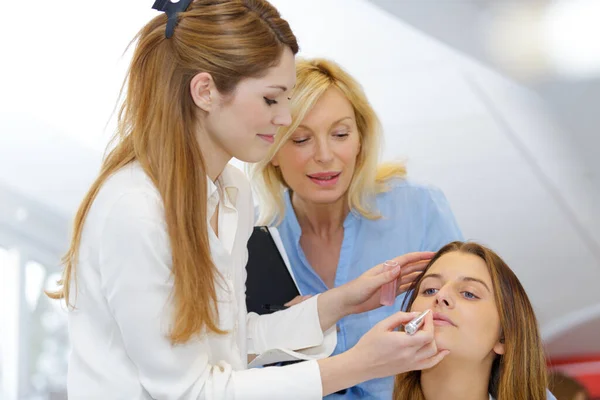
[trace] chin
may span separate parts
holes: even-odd
[[[320,192],[322,193],[311,193],[309,200],[310,201],[316,204],[333,204],[339,201],[343,196],[343,194],[339,194],[334,192],[326,193]]]
[[[269,152],[266,150],[263,151],[259,150],[255,150],[253,151],[248,151],[240,152],[240,154],[235,154],[233,157],[243,162],[248,163],[257,163],[264,160]]]
[[[452,353],[453,345],[453,340],[445,332],[438,330],[436,330],[434,335],[436,344],[438,349],[438,351],[445,350],[450,350]]]

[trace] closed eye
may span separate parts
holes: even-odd
[[[296,144],[301,144],[306,142],[310,139],[308,138],[303,138],[299,139],[292,139],[292,142]]]
[[[267,105],[269,106],[279,103],[276,100],[270,99],[266,97],[263,97]]]

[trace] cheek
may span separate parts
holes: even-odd
[[[248,130],[259,130],[270,120],[270,114],[265,105],[261,101],[244,99],[243,101],[241,99],[230,105],[227,115],[222,117],[229,119],[230,123],[237,123],[239,131]]]
[[[494,310],[488,310],[486,309],[466,314],[464,322],[465,322],[467,327],[469,328],[466,333],[470,340],[479,343],[483,346],[485,346],[485,351],[491,350],[491,348],[498,342],[500,329],[499,319]]]
[[[419,296],[418,296],[413,303],[411,307],[411,312],[412,310],[417,311],[423,311],[426,309],[431,308],[434,302],[434,301],[433,297],[428,297],[430,298]]]
[[[344,163],[349,166],[354,166],[360,153],[360,148],[358,140],[345,142],[338,150],[338,157],[343,160]]]
[[[308,156],[300,149],[292,147],[294,145],[285,145],[279,152],[277,158],[279,163],[279,167],[284,175],[284,177],[288,182],[297,180],[301,177],[303,177],[306,172],[306,166],[308,162]]]

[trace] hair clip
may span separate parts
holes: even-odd
[[[165,36],[169,39],[173,35],[175,26],[177,25],[178,19],[178,13],[186,11],[190,4],[194,0],[156,0],[153,5],[152,8],[156,10],[165,12],[168,18],[166,28]]]

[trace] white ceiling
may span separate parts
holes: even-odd
[[[448,197],[466,236],[489,245],[503,255],[520,277],[535,305],[551,354],[600,353],[598,326],[600,299],[597,283],[600,279],[600,214],[596,205],[600,199],[597,189],[588,181],[578,152],[544,110],[544,106],[536,95],[427,36],[364,0],[273,0],[297,34],[304,56],[327,56],[341,63],[363,84],[384,125],[386,136],[385,159],[406,158],[412,178],[440,186]],[[77,12],[93,14],[93,19],[68,18],[50,2],[35,0],[29,3],[38,10],[28,23],[37,29],[27,29],[16,19],[8,19],[0,34],[11,34],[19,39],[1,43],[14,62],[1,65],[0,84],[0,182],[47,206],[58,215],[70,217],[97,170],[109,133],[104,129],[116,100],[127,59],[119,57],[136,30],[155,13],[150,8],[152,2],[121,0],[118,8],[102,9],[95,3],[77,2]],[[576,324],[577,337],[565,331]]]

